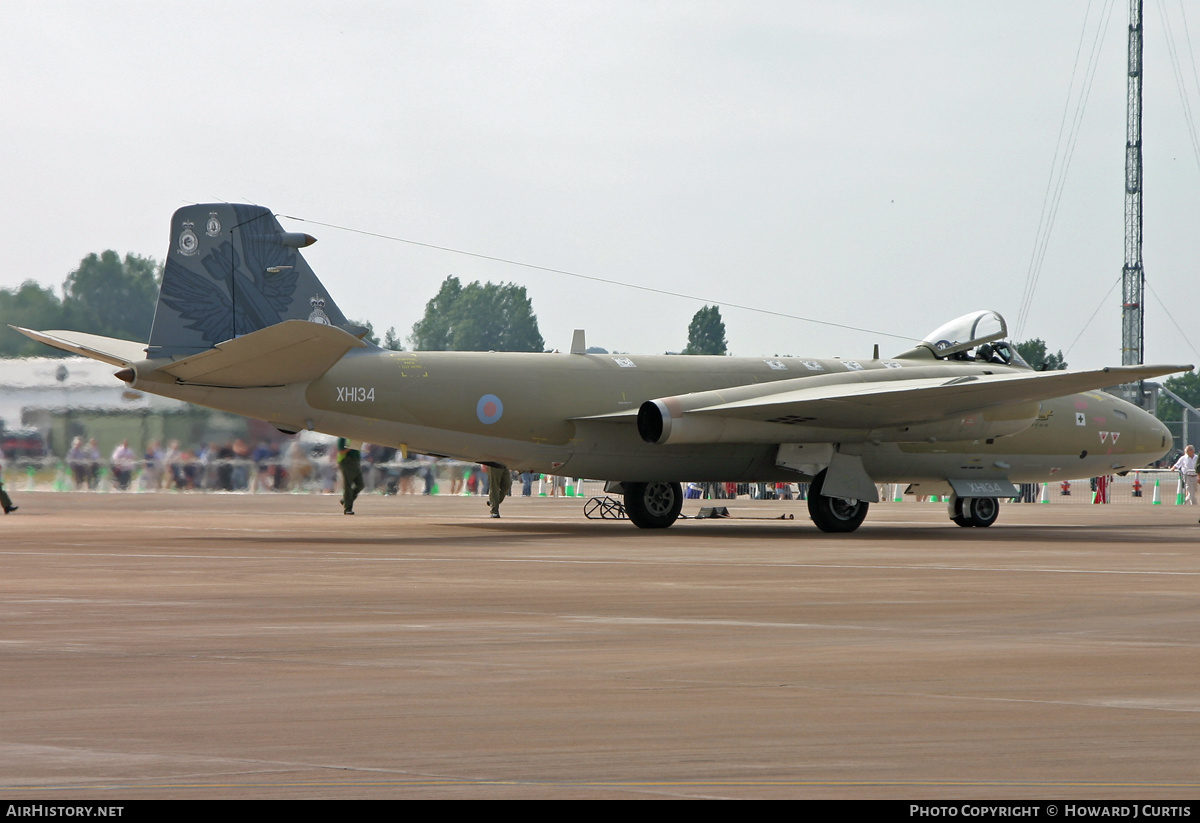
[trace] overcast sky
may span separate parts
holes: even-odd
[[[589,344],[632,353],[680,350],[691,315],[706,302],[739,304],[871,330],[858,332],[729,307],[722,309],[732,353],[867,356],[876,342],[886,356],[909,346],[888,334],[919,338],[948,319],[981,307],[999,310],[1015,330],[1070,85],[1081,83],[1086,58],[1073,70],[1087,12],[1094,32],[1105,2],[1031,0],[872,2],[349,2],[61,2],[0,0],[0,167],[6,195],[0,203],[0,288],[30,279],[57,287],[84,255],[107,249],[165,258],[173,209],[192,202],[253,201],[284,215],[693,295],[695,300],[651,294],[285,219],[284,225],[320,239],[304,253],[347,315],[407,335],[446,275],[526,285],[548,346],[567,348],[574,328],[586,327]],[[1111,16],[1025,333],[1066,351],[1073,368],[1120,363],[1120,288],[1103,300],[1122,268],[1127,3],[1118,1]],[[1163,309],[1189,334],[1197,327],[1200,172],[1170,61],[1159,2],[1146,3],[1145,181],[1146,361],[1188,363],[1200,358]],[[1179,0],[1165,0],[1193,110],[1200,111]],[[1200,14],[1186,22],[1200,37]]]

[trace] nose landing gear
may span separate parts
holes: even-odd
[[[948,502],[948,514],[953,522],[962,527],[988,527],[996,521],[999,513],[999,501],[993,497],[983,497],[961,498],[953,494]]]

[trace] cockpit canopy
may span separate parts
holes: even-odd
[[[917,347],[904,355],[918,355],[924,350],[940,360],[988,362],[1000,364],[1029,367],[1012,345],[1003,339],[1007,333],[1007,324],[1000,314],[991,310],[980,310],[957,318],[939,327],[925,337]]]
[[[930,347],[938,357],[945,357],[974,348],[979,345],[1003,338],[1007,332],[1006,323],[1001,315],[991,310],[983,310],[964,315],[940,326],[924,338],[922,342]]]

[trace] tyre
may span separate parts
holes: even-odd
[[[969,506],[965,508],[969,513],[969,517],[972,526],[984,528],[992,525],[997,519],[999,512],[999,503],[997,499],[992,497],[985,497],[981,498],[969,498]]]
[[[959,526],[986,528],[995,522],[999,513],[999,503],[997,499],[992,497],[974,498],[960,498],[953,495],[948,504],[950,519]]]
[[[665,529],[672,525],[678,517],[682,508],[683,496],[681,485],[677,482],[656,481],[648,483],[625,482],[624,504],[627,516],[637,527],[645,529]]]
[[[972,527],[974,524],[965,511],[965,505],[970,499],[959,498],[957,495],[952,495],[948,502],[948,513],[952,522],[961,527]]]
[[[828,497],[820,493],[827,472],[823,469],[816,477],[810,487],[807,500],[810,516],[816,526],[823,531],[833,533],[846,533],[855,531],[864,520],[870,504],[865,501],[852,499]]]

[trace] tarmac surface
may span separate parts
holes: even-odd
[[[267,798],[789,797],[1195,799],[1200,793],[1200,531],[1195,508],[1143,503],[1100,506],[1005,505],[992,529],[962,529],[947,521],[944,504],[878,504],[853,535],[825,535],[811,525],[803,502],[731,502],[731,521],[683,521],[660,533],[583,518],[581,500],[512,498],[491,521],[480,498],[360,497],[356,517],[343,517],[334,495],[21,493],[20,511],[0,520],[0,796],[6,799]],[[795,522],[767,519],[794,511]]]

